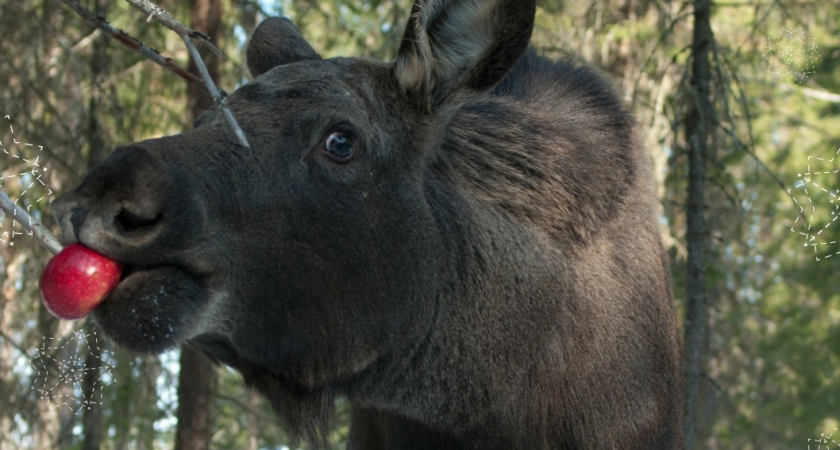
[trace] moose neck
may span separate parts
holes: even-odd
[[[479,429],[491,429],[501,423],[522,424],[520,402],[531,401],[528,386],[537,382],[544,367],[536,367],[534,361],[550,361],[552,372],[562,368],[563,355],[544,345],[557,335],[560,325],[557,317],[546,317],[546,303],[556,303],[555,311],[566,307],[559,301],[570,284],[564,278],[563,259],[548,236],[534,233],[499,208],[452,189],[445,167],[431,168],[426,184],[427,198],[445,235],[458,237],[446,242],[450,265],[440,278],[445,279],[434,302],[436,309],[431,327],[423,340],[411,342],[410,351],[398,351],[399,359],[386,358],[346,393],[352,402],[420,422],[425,426],[461,438],[478,433]],[[521,426],[507,429],[528,430]],[[443,402],[429,399],[448,399]]]
[[[459,439],[473,441],[472,436],[490,437],[514,448],[530,447],[542,439],[554,448],[565,439],[558,425],[579,419],[564,404],[562,391],[572,375],[570,365],[593,346],[593,318],[607,314],[585,298],[603,280],[585,281],[571,261],[609,267],[610,250],[601,249],[604,235],[625,233],[614,227],[630,186],[637,182],[637,162],[622,149],[632,147],[632,123],[617,116],[595,133],[621,131],[609,147],[599,146],[597,152],[569,140],[581,136],[578,124],[540,113],[515,97],[528,94],[520,74],[536,56],[530,54],[493,93],[464,105],[451,121],[440,144],[430,152],[425,172],[425,193],[443,237],[448,266],[441,272],[433,322],[424,339],[411,341],[410,348],[395,352],[401,358],[384,360],[346,392],[352,403],[411,420]],[[568,102],[541,99],[556,108],[572,108]],[[646,203],[635,208],[639,218],[652,211]],[[496,436],[493,430],[518,430],[519,435]],[[582,189],[594,185],[600,189]]]

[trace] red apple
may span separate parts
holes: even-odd
[[[41,298],[48,310],[57,317],[68,320],[78,319],[87,316],[119,283],[121,271],[121,264],[80,244],[76,243],[68,246],[58,253],[47,263],[40,277]]]

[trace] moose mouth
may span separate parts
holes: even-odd
[[[118,344],[129,349],[146,353],[158,353],[175,346],[190,336],[209,296],[200,279],[185,269],[174,265],[148,266],[125,264],[120,281],[116,287],[93,312],[92,316],[97,325]]]
[[[132,264],[123,264],[122,269],[121,276],[119,282],[120,284],[124,282],[128,277],[136,273],[141,272],[150,266],[143,266]]]

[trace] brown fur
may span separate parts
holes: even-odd
[[[229,105],[252,146],[249,151],[238,146],[225,120],[214,110],[201,115],[193,132],[124,146],[53,205],[67,243],[78,240],[125,263],[128,275],[93,315],[100,327],[122,346],[154,353],[186,341],[242,373],[245,383],[264,394],[290,429],[315,447],[326,447],[334,397],[346,395],[352,406],[350,449],[680,449],[679,339],[672,307],[667,261],[660,245],[649,163],[634,134],[634,121],[613,91],[593,70],[567,62],[551,62],[526,49],[533,24],[534,1],[428,0],[415,4],[397,62],[390,64],[351,58],[321,59],[287,20],[271,19],[259,26],[248,48],[248,64],[256,79],[230,96]],[[351,137],[356,157],[339,163],[323,145],[336,129]]]

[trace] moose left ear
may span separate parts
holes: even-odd
[[[282,18],[270,18],[263,21],[254,32],[248,45],[246,53],[247,63],[252,76],[257,77],[275,67],[282,65],[304,60],[317,60],[321,58],[317,53],[288,19]]]
[[[536,9],[536,0],[415,0],[405,34],[395,63],[394,72],[401,86],[420,108],[428,112],[438,112],[443,106],[460,104],[470,94],[490,89],[502,79],[528,46],[533,28]]]

